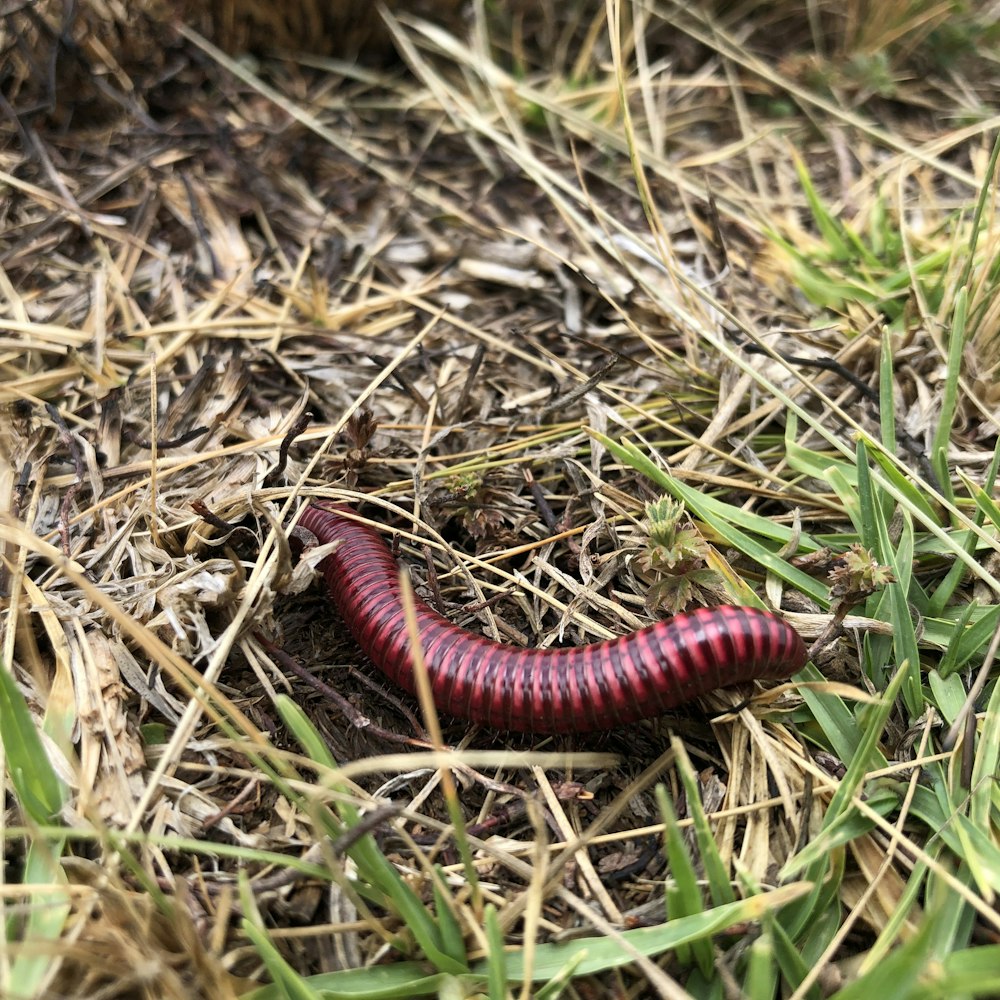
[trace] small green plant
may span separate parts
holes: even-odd
[[[971,216],[964,209],[940,213],[924,210],[929,217],[940,214],[936,221],[907,225],[900,207],[893,208],[880,190],[852,222],[843,221],[822,198],[802,159],[793,153],[799,183],[804,194],[814,232],[766,229],[780,256],[787,262],[790,278],[812,304],[850,320],[841,327],[847,338],[868,326],[871,319],[882,319],[892,333],[905,333],[929,318],[943,326],[954,316],[956,294],[964,288],[969,298],[967,322],[963,314],[963,333],[969,341],[979,341],[994,357],[998,334],[990,306],[1000,288],[1000,257],[995,240],[987,238],[992,224],[986,196],[990,186],[985,184],[975,211]],[[986,176],[994,175],[997,153],[995,147]]]
[[[697,592],[707,591],[716,592],[721,590],[721,576],[705,565],[710,548],[688,517],[682,503],[667,497],[645,505],[648,524],[648,544],[638,561],[639,566],[649,580],[645,607],[651,612],[661,607],[675,614],[690,605]]]
[[[894,217],[883,195],[877,193],[865,216],[848,225],[833,213],[820,196],[804,163],[796,156],[796,169],[815,231],[814,237],[798,231],[793,237],[769,229],[770,237],[789,263],[791,280],[813,304],[843,315],[861,305],[882,313],[899,330],[916,281],[920,284],[918,289],[933,310],[940,305],[944,292],[943,280],[952,258],[948,248],[936,248],[931,244],[911,247],[916,253],[913,264],[908,261],[899,219]]]

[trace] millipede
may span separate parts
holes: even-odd
[[[722,606],[680,614],[622,637],[578,647],[543,649],[523,648],[490,640],[456,625],[415,597],[414,604],[418,635],[437,710],[499,730],[539,733],[574,733],[604,730],[660,714],[714,690],[760,679],[785,679],[805,665],[808,655],[798,632],[772,613],[748,607]],[[340,543],[321,565],[330,596],[361,650],[391,680],[411,693],[415,691],[414,666],[396,561],[376,529],[342,515],[349,508],[320,506],[313,501],[303,511],[299,523],[323,543]]]

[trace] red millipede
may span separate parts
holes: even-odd
[[[747,607],[725,606],[682,614],[619,638],[575,648],[527,649],[494,642],[455,625],[415,598],[418,633],[437,709],[500,730],[543,733],[584,732],[607,729],[659,714],[710,691],[756,679],[785,679],[804,665],[808,657],[800,636],[786,623],[768,612]],[[388,678],[413,693],[416,687],[396,561],[376,530],[314,503],[307,506],[299,522],[323,543],[338,541],[340,546],[322,562],[329,593],[362,651]]]

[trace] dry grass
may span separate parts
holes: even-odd
[[[0,995],[15,997],[229,997],[279,975],[253,934],[260,927],[299,974],[324,973],[421,953],[400,917],[356,892],[356,871],[325,818],[338,801],[364,809],[379,847],[424,901],[432,900],[432,863],[443,865],[458,935],[472,960],[489,950],[481,913],[491,903],[506,944],[560,941],[663,922],[663,818],[653,787],[665,783],[690,849],[695,777],[723,873],[749,899],[760,887],[766,940],[783,942],[773,921],[799,890],[788,863],[824,830],[824,816],[846,796],[857,828],[835,845],[831,934],[810,939],[796,997],[877,971],[885,951],[919,938],[937,899],[906,896],[915,867],[958,902],[969,942],[994,943],[1000,931],[989,892],[942,851],[929,819],[907,826],[922,768],[964,758],[940,741],[938,705],[890,704],[856,784],[843,748],[862,738],[899,659],[871,664],[867,644],[894,633],[893,619],[869,599],[819,600],[746,558],[726,527],[699,516],[713,584],[688,596],[743,601],[753,588],[817,645],[813,683],[707,696],[689,711],[591,739],[514,741],[446,719],[447,767],[426,749],[426,720],[363,663],[288,538],[295,512],[307,496],[378,499],[366,512],[403,535],[403,554],[457,621],[516,644],[586,643],[649,621],[644,505],[663,490],[608,447],[625,436],[681,483],[791,533],[776,556],[789,565],[803,536],[842,549],[857,537],[839,480],[803,473],[803,462],[852,464],[856,436],[885,441],[887,419],[903,445],[883,462],[951,516],[940,536],[967,526],[982,538],[953,603],[995,605],[996,534],[952,472],[984,484],[997,440],[995,238],[987,228],[969,256],[969,219],[988,166],[996,52],[933,64],[927,48],[966,22],[942,5],[887,4],[882,14],[719,3],[713,16],[683,4],[474,5],[440,25],[396,9],[376,27],[402,62],[347,62],[363,42],[310,7],[264,30],[285,51],[306,37],[313,54],[253,62],[229,56],[165,8],[87,0],[70,26],[57,3],[0,7],[0,51],[4,51],[0,245],[0,509],[2,653],[63,789],[63,806],[47,825],[17,805],[11,776],[5,820],[7,948],[0,957]],[[897,219],[904,275],[941,250],[942,294],[916,287],[895,318],[885,301],[847,295],[823,308],[800,293],[804,277],[891,287],[882,272],[835,260],[804,195],[794,153],[838,219]],[[682,950],[583,980],[578,995],[683,996],[698,989]],[[719,984],[736,996],[756,933],[743,924],[710,948]],[[261,44],[261,11],[227,2],[211,8],[222,45]],[[961,280],[970,287],[968,359],[952,381],[947,337]],[[928,592],[958,554],[929,530],[914,570]],[[451,836],[447,781],[456,780],[477,886]],[[918,638],[928,667],[950,640],[939,608]],[[313,750],[281,706],[291,695],[339,769]],[[889,404],[867,402],[889,344],[895,353]],[[950,392],[954,406],[944,477],[931,452]],[[839,361],[840,371],[789,364],[773,352]],[[898,541],[911,497],[905,492],[887,533]],[[889,786],[900,794],[892,811],[868,799]],[[347,700],[339,709],[307,676],[319,677]],[[276,655],[272,640],[306,669],[298,674]],[[848,631],[830,633],[831,613],[848,614]]]

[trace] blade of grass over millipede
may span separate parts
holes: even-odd
[[[426,727],[432,743],[437,750],[444,753],[446,749],[433,697],[433,692],[424,657],[424,652],[416,616],[412,585],[405,569],[401,569],[399,576],[400,592],[408,635],[417,693]],[[440,780],[450,820],[454,829],[455,839],[472,896],[472,904],[477,917],[481,917],[483,904],[482,893],[453,776],[449,765],[445,763],[439,769]]]

